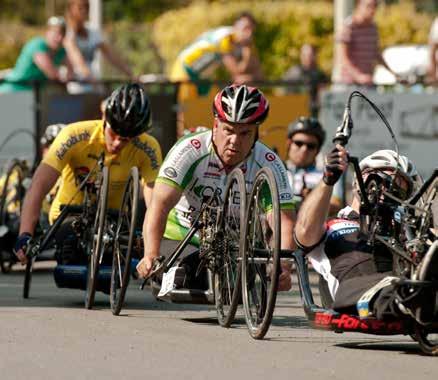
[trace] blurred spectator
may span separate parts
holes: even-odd
[[[256,26],[256,22],[253,16],[247,12],[243,12],[236,19],[232,27],[224,26],[205,32],[179,54],[175,62],[171,71],[170,78],[173,81],[185,81],[190,80],[195,81],[207,78],[221,62],[230,75],[233,82],[240,84],[262,79],[262,73],[260,63],[253,41],[253,36]],[[198,84],[196,88],[192,86],[182,86],[180,89],[180,98],[184,99],[208,94],[211,86],[203,84]]]
[[[66,58],[66,53],[62,45],[64,40],[66,29],[65,21],[63,17],[52,17],[48,19],[46,32],[44,37],[36,37],[27,42],[23,47],[12,71],[4,78],[5,82],[0,85],[0,93],[5,92],[13,92],[18,91],[31,90],[33,85],[29,82],[35,81],[40,83],[44,83],[48,80],[58,81],[64,83],[71,73],[69,61]],[[60,74],[59,67],[63,63],[67,66],[68,70],[65,78]]]
[[[358,0],[353,15],[347,18],[339,35],[336,40],[340,45],[340,83],[350,85],[363,85],[368,86],[373,85],[373,74],[375,66],[380,63],[390,72],[396,75],[389,67],[384,60],[379,49],[379,37],[377,27],[374,21],[375,14],[378,4],[377,0]]]
[[[323,171],[317,167],[316,162],[317,156],[325,140],[326,133],[317,119],[312,117],[301,117],[289,125],[287,145],[288,144],[286,165],[294,196],[294,200],[299,207],[305,198],[320,181],[323,175]],[[333,215],[341,208],[343,199],[342,181],[339,181],[335,186],[330,204],[330,213]]]
[[[437,63],[438,40],[438,17],[436,17],[433,22],[430,30],[429,37],[430,62],[428,73],[428,79],[432,82],[438,82]]]
[[[284,80],[293,81],[300,81],[310,86],[310,102],[311,114],[316,117],[319,109],[318,91],[324,83],[328,83],[328,76],[318,67],[317,60],[317,50],[312,44],[305,44],[301,47],[300,54],[300,64],[293,66],[287,70],[283,77]],[[287,92],[292,92],[294,88],[290,88]]]
[[[65,46],[69,57],[74,69],[75,77],[80,80],[94,82],[97,78],[96,73],[93,73],[92,64],[97,51],[101,51],[106,59],[114,66],[130,78],[133,78],[133,73],[129,67],[119,55],[115,53],[97,29],[90,28],[87,23],[89,12],[89,0],[68,0],[66,13],[67,25],[67,34],[65,42]],[[84,92],[93,90],[93,86],[76,83],[68,86],[71,92]]]

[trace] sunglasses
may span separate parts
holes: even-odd
[[[310,143],[298,140],[292,140],[292,143],[298,147],[299,148],[303,147],[301,146],[305,146],[310,150],[314,150],[318,148],[318,144],[314,143]]]

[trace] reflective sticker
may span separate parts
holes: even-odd
[[[383,288],[391,285],[393,280],[397,280],[397,277],[391,276],[387,276],[380,281],[371,288],[366,291],[360,298],[356,305],[360,318],[366,318],[372,315],[372,311],[369,310],[369,306],[370,302],[377,293]]]

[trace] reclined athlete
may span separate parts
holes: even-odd
[[[292,229],[295,217],[291,191],[285,167],[279,157],[267,147],[258,141],[258,127],[268,117],[269,105],[263,93],[256,88],[245,86],[230,85],[221,90],[215,97],[213,104],[214,122],[213,129],[184,137],[177,142],[165,159],[159,173],[153,193],[151,206],[147,211],[143,231],[145,243],[144,257],[137,267],[140,276],[145,277],[150,273],[154,259],[161,255],[168,257],[190,229],[190,216],[192,212],[198,212],[204,199],[212,195],[217,188],[223,197],[228,175],[234,168],[241,168],[244,174],[248,193],[258,170],[265,166],[270,167],[274,172],[280,195],[281,221],[281,247],[285,249],[293,249]],[[183,261],[186,265],[182,265],[177,277],[183,279],[181,286],[195,289],[200,288],[195,277],[198,262],[197,247],[193,245],[188,245],[182,255]],[[280,277],[280,290],[288,290],[291,284],[290,269],[284,263]]]
[[[351,205],[339,211],[337,218],[326,221],[334,185],[348,166],[348,154],[344,147],[338,145],[326,157],[325,170],[323,178],[316,188],[312,191],[301,206],[294,234],[297,245],[306,252],[313,267],[324,279],[327,283],[333,303],[331,307],[336,311],[363,316],[374,316],[380,319],[395,319],[409,315],[418,317],[418,306],[423,305],[425,300],[431,307],[430,312],[434,309],[435,295],[425,288],[418,292],[413,297],[409,286],[394,283],[390,276],[394,276],[392,272],[392,254],[384,245],[377,243],[367,244],[367,236],[361,237],[359,233],[360,227],[359,219],[360,203],[357,182],[354,186],[354,197]],[[385,189],[400,199],[407,199],[421,180],[412,162],[406,156],[399,156],[392,150],[380,150],[363,159],[359,164],[364,182],[367,185],[367,179],[380,178]],[[368,301],[364,308],[357,304],[366,293]],[[438,257],[432,257],[429,264],[436,268],[438,264]],[[429,275],[438,278],[438,270],[434,271],[426,270]],[[389,178],[393,184],[387,188],[384,184]],[[433,314],[420,316],[423,322]],[[391,216],[387,217],[389,224]]]
[[[51,207],[49,216],[51,224],[59,216],[61,204],[81,205],[83,198],[83,192],[78,191],[79,185],[88,173],[96,169],[99,157],[104,153],[104,165],[109,167],[110,172],[108,202],[108,208],[119,209],[130,169],[134,166],[138,167],[140,176],[144,185],[143,190],[146,203],[150,202],[153,186],[161,161],[161,149],[156,139],[146,133],[151,123],[151,111],[150,102],[143,88],[136,84],[129,84],[117,88],[107,101],[103,120],[84,121],[68,125],[58,135],[34,175],[31,186],[25,197],[21,219],[20,232],[15,245],[15,251],[18,258],[22,263],[26,263],[25,249],[35,230],[43,200],[61,175],[62,182]],[[59,264],[83,264],[87,262],[86,253],[81,249],[69,216],[59,228],[55,238],[57,242],[56,258]],[[96,176],[91,176],[90,181],[94,180]]]

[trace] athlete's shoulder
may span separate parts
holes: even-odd
[[[160,165],[162,160],[161,155],[161,149],[159,144],[156,138],[146,133],[144,133],[132,139],[132,145],[139,151],[147,156],[150,160],[152,169],[158,169]]]
[[[254,146],[253,151],[254,156],[258,163],[262,166],[269,166],[273,165],[277,166],[277,163],[282,169],[286,170],[285,166],[283,162],[277,154],[271,149],[263,143],[261,141],[257,141]]]
[[[212,132],[211,130],[205,131],[191,134],[184,136],[177,141],[168,154],[167,159],[177,160],[181,158],[186,155],[190,155],[192,159],[193,158],[199,157],[203,156],[209,152],[211,144]]]

